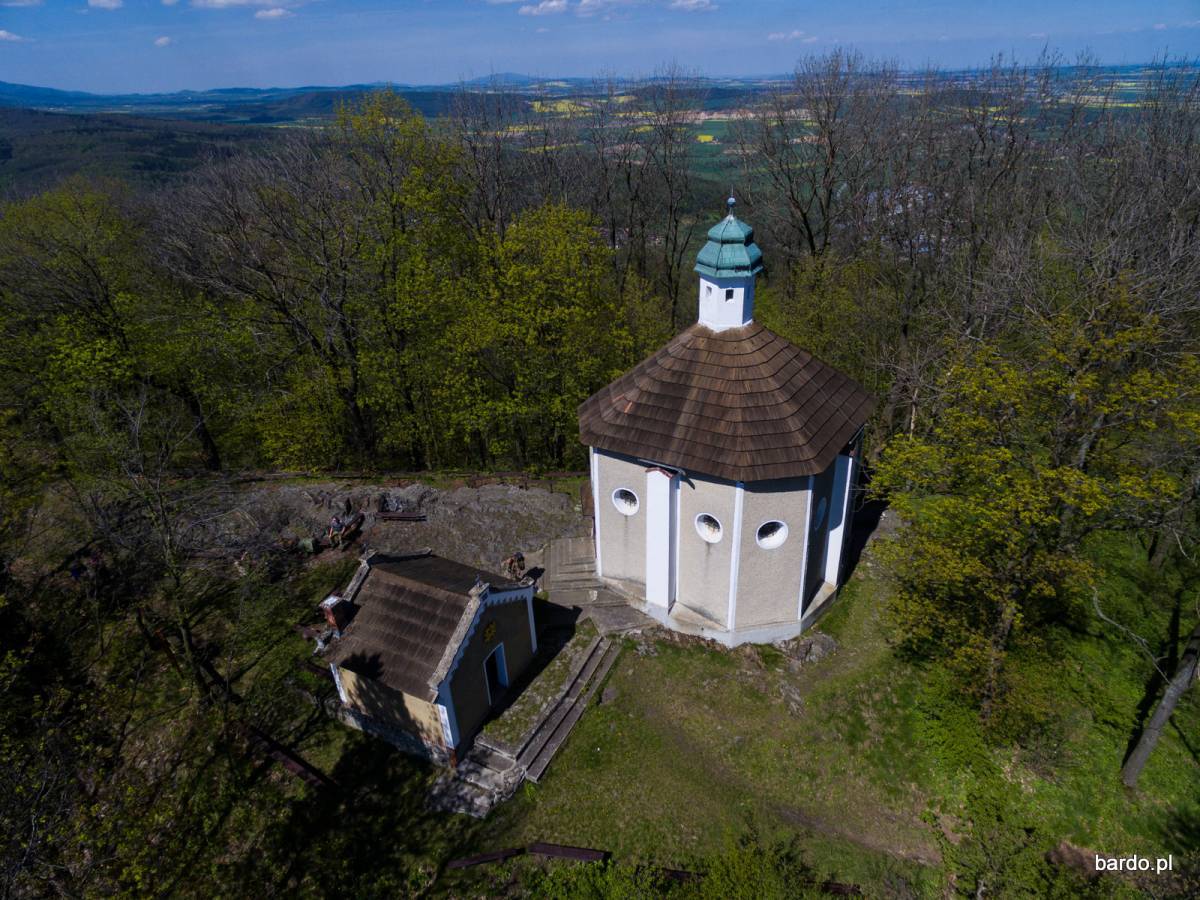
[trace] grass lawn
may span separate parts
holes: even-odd
[[[868,896],[940,896],[942,875],[938,836],[922,817],[932,804],[952,804],[966,794],[972,776],[947,757],[930,714],[930,690],[925,671],[895,656],[887,644],[887,585],[868,551],[852,579],[818,628],[838,640],[836,653],[800,667],[774,647],[724,649],[663,636],[640,642],[628,639],[606,683],[538,785],[527,784],[483,822],[424,810],[424,792],[437,771],[333,722],[315,728],[300,741],[300,749],[344,786],[325,798],[294,787],[295,804],[273,837],[346,854],[346,863],[300,882],[312,890],[355,871],[400,892],[428,890],[457,897],[509,889],[512,867],[498,866],[436,874],[450,858],[541,840],[606,849],[621,863],[652,862],[666,867],[692,868],[753,828],[765,837],[794,836],[819,877],[860,884]],[[1118,772],[1145,688],[1146,666],[1125,639],[1092,623],[1061,639],[1049,682],[1063,724],[1049,745],[991,751],[1042,851],[1064,840],[1107,854],[1182,855],[1200,847],[1200,767],[1194,750],[1200,714],[1195,696],[1185,698],[1135,792],[1121,787]],[[1151,634],[1167,633],[1168,607],[1159,588],[1147,582],[1136,546],[1098,546],[1108,572],[1101,591],[1107,611]],[[314,597],[334,572],[327,570],[305,578]],[[1179,584],[1179,599],[1194,605],[1194,586]],[[363,856],[371,848],[388,847],[381,857]]]
[[[753,827],[764,835],[797,834],[807,860],[822,876],[860,884],[870,897],[904,891],[928,897],[940,891],[940,856],[934,832],[921,818],[932,802],[952,802],[965,791],[968,776],[943,758],[923,712],[927,690],[922,671],[894,656],[886,642],[886,583],[868,554],[819,629],[835,637],[840,648],[831,656],[795,671],[774,647],[717,650],[704,644],[659,640],[641,647],[630,640],[608,680],[610,700],[589,709],[539,785],[527,785],[474,833],[473,849],[485,850],[542,840],[607,849],[619,860],[685,868]],[[1113,635],[1093,629],[1064,646],[1062,664],[1054,673],[1065,722],[1059,744],[1034,751],[996,750],[995,755],[1038,838],[1048,849],[1062,839],[1105,853],[1159,855],[1196,852],[1200,828],[1200,765],[1189,745],[1200,721],[1195,697],[1185,700],[1135,793],[1121,787],[1118,772],[1142,690],[1143,668],[1133,650]],[[1147,595],[1133,548],[1100,548],[1113,567],[1107,592],[1112,608],[1153,630],[1161,625],[1157,596]]]
[[[686,867],[695,856],[717,850],[752,825],[764,832],[801,831],[811,862],[824,874],[871,883],[898,876],[913,884],[924,883],[924,867],[939,857],[928,828],[920,821],[927,777],[911,736],[916,676],[893,665],[883,643],[877,584],[861,577],[843,598],[845,609],[825,626],[845,644],[835,655],[791,673],[783,656],[769,648],[727,651],[661,640],[640,649],[630,640],[606,683],[617,696],[588,710],[539,785],[526,788],[487,820],[479,843],[484,850],[542,840],[604,848],[623,861],[649,861],[670,867]]]

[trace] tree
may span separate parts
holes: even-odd
[[[1121,773],[1123,783],[1129,787],[1134,787],[1153,751],[1164,728],[1186,690],[1195,682],[1200,661],[1200,622],[1191,632],[1183,654],[1148,724],[1142,732],[1134,749],[1123,765]]]
[[[1200,358],[1194,353],[1163,357],[1163,330],[1131,304],[1127,294],[1117,290],[1079,316],[1069,303],[1054,316],[1026,318],[1024,334],[1011,336],[1009,345],[990,343],[960,351],[940,381],[939,418],[927,437],[899,437],[885,448],[873,485],[907,524],[902,535],[884,549],[899,586],[894,608],[899,644],[908,650],[943,660],[954,671],[988,723],[1005,696],[1005,659],[1014,642],[1037,643],[1048,626],[1078,617],[1094,571],[1083,553],[1083,540],[1098,529],[1137,529],[1157,507],[1169,504],[1191,487],[1175,473],[1144,467],[1145,449],[1154,443],[1200,447],[1200,421],[1195,415]]]
[[[457,410],[454,421],[464,436],[489,443],[489,457],[513,455],[522,466],[542,461],[558,467],[578,456],[576,409],[585,398],[616,376],[628,364],[631,341],[619,297],[610,281],[609,251],[600,240],[594,221],[585,214],[562,206],[548,206],[524,214],[485,249],[489,262],[482,282],[448,335],[455,362],[443,375],[449,404]]]
[[[191,304],[150,266],[145,223],[137,219],[116,187],[101,191],[77,180],[20,204],[8,205],[0,222],[0,321],[5,331],[4,386],[15,408],[21,408],[58,434],[67,434],[87,415],[91,391],[140,384],[182,406],[192,421],[205,468],[219,469],[222,459],[211,422],[213,388],[199,337],[211,334],[204,304]]]

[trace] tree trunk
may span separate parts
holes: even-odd
[[[1167,686],[1163,696],[1152,717],[1122,769],[1122,781],[1128,787],[1134,787],[1160,736],[1163,729],[1170,718],[1179,700],[1195,678],[1200,650],[1200,622],[1191,633],[1187,646],[1176,670]]]
[[[209,471],[220,471],[222,463],[218,446],[211,432],[200,400],[192,390],[185,388],[178,393],[185,403],[194,420],[196,427],[196,433],[202,449],[205,468]]]

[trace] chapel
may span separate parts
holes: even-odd
[[[754,321],[755,281],[764,264],[751,227],[734,215],[734,199],[728,199],[728,214],[711,229],[694,267],[699,276],[699,320],[645,360],[585,401],[579,408],[580,439],[589,447],[596,576],[664,625],[732,645],[785,639],[800,633],[835,595],[842,579],[864,425],[875,404],[871,396],[852,379]]]

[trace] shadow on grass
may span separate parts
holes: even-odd
[[[353,733],[331,774],[339,788],[313,792],[293,803],[285,816],[265,834],[257,859],[249,863],[244,884],[274,885],[273,894],[368,897],[405,896],[427,888],[440,868],[470,840],[479,823],[467,817],[430,811],[424,806],[427,789],[440,770],[427,763],[405,755],[381,741],[360,733]]]

